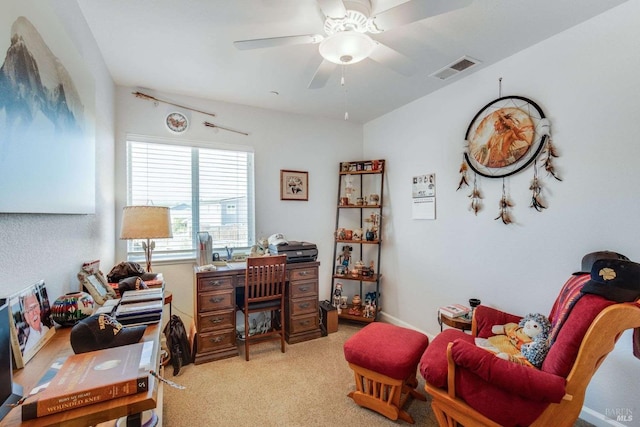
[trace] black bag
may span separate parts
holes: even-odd
[[[192,362],[191,348],[187,333],[184,324],[178,315],[172,315],[163,332],[164,332],[167,341],[167,345],[170,355],[170,362],[174,369],[173,374],[174,376],[178,375],[182,367]]]

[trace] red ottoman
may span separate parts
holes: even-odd
[[[415,389],[417,385],[416,371],[418,363],[428,344],[428,337],[420,332],[386,323],[375,322],[366,326],[347,340],[344,345],[345,358],[355,375],[356,390],[348,394],[358,405],[371,409],[393,420],[401,419],[412,424],[415,420],[402,408],[410,395],[425,402],[425,397]]]

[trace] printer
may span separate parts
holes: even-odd
[[[275,255],[287,255],[286,262],[289,263],[306,262],[315,261],[317,258],[318,252],[316,244],[298,241],[287,241],[282,234],[276,234],[269,237],[269,253]]]

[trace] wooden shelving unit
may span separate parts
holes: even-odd
[[[339,319],[367,323],[376,321],[381,308],[380,288],[382,276],[380,269],[382,217],[385,161],[381,160],[342,162],[339,166],[339,175],[336,208],[336,225],[334,239],[334,261],[332,277],[331,296],[332,305],[342,305],[338,315]],[[354,306],[352,302],[354,295],[361,296],[360,315],[352,313]],[[337,303],[336,291],[341,286],[341,297],[348,300]],[[373,310],[366,308],[368,303],[373,306]],[[347,261],[344,253],[349,253]],[[345,252],[345,247],[352,249]]]

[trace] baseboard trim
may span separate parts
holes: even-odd
[[[420,332],[428,336],[429,340],[433,340],[435,336],[417,328],[416,327],[401,320],[382,311],[378,313],[381,321],[410,329]]]

